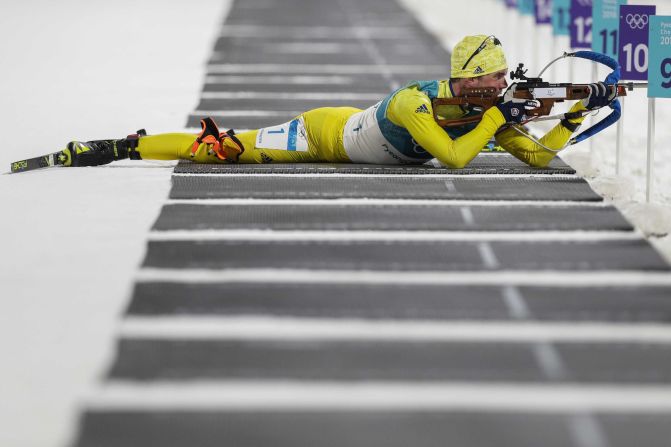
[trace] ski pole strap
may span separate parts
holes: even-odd
[[[585,59],[600,63],[609,67],[613,70],[605,79],[604,83],[608,85],[615,85],[619,82],[621,74],[620,64],[612,58],[604,54],[598,53],[591,51],[584,50],[573,53],[569,53],[568,56]],[[596,134],[618,121],[621,115],[621,105],[616,97],[608,106],[613,110],[608,116],[570,140],[570,144],[576,144]]]

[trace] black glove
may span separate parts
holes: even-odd
[[[496,106],[501,112],[507,122],[521,123],[526,117],[526,111],[540,106],[539,100],[530,100],[514,98],[514,94],[516,90],[516,84],[512,84],[508,89],[502,98]]]
[[[608,86],[602,82],[589,84],[590,91],[590,95],[582,100],[582,102],[586,109],[591,110],[607,106],[612,102],[616,95],[616,88]]]

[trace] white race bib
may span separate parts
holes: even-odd
[[[308,143],[303,118],[301,117],[281,125],[259,129],[256,140],[256,149],[269,149],[278,150],[297,151],[304,152],[308,150]]]
[[[357,163],[388,164],[395,164],[416,163],[416,160],[409,158],[394,148],[394,146],[385,138],[380,129],[376,115],[381,102],[361,112],[356,113],[349,118],[345,125],[343,135],[343,142],[346,153],[352,162]]]

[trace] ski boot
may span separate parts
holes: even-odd
[[[142,159],[137,149],[139,137],[147,135],[143,128],[136,134],[130,135],[124,139],[112,140],[96,140],[85,142],[71,141],[61,153],[60,158],[64,166],[78,167],[89,166],[97,166],[107,164],[113,161],[127,159]]]

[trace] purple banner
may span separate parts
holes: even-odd
[[[620,5],[619,26],[619,46],[618,50],[619,60],[621,67],[621,79],[632,80],[648,80],[648,58],[649,28],[650,16],[655,15],[656,11],[656,7],[651,5]]]
[[[591,48],[592,36],[592,0],[571,0],[570,11],[570,21],[569,25],[570,35],[570,46],[573,48]]]
[[[505,0],[505,3],[508,8],[512,8],[517,9],[517,0]]]
[[[537,24],[551,24],[552,14],[552,0],[534,0],[534,10],[535,20]]]

